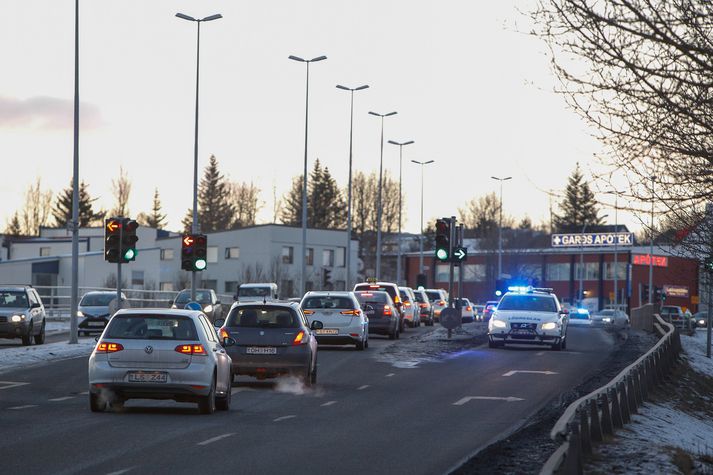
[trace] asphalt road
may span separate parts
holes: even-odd
[[[471,342],[446,342],[428,337],[431,327],[408,330],[398,342],[374,337],[365,353],[343,348],[320,348],[318,386],[306,390],[293,379],[276,383],[242,379],[234,386],[231,411],[207,416],[199,415],[195,405],[160,401],[130,400],[122,412],[94,414],[88,410],[86,356],[0,374],[0,465],[3,473],[41,474],[274,473],[347,473],[442,474],[471,454],[515,430],[550,399],[579,384],[603,362],[614,347],[613,337],[599,328],[570,328],[568,350],[557,352],[539,347],[495,349]]]

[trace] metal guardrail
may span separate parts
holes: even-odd
[[[656,387],[662,383],[664,377],[672,368],[681,349],[680,336],[672,324],[665,322],[659,315],[655,315],[654,329],[661,337],[656,345],[617,375],[614,379],[604,386],[580,398],[568,406],[551,431],[550,435],[553,441],[562,443],[542,467],[539,475],[567,474],[583,474],[583,458],[593,453],[592,442],[602,442],[605,435],[612,436],[615,430],[623,427]]]

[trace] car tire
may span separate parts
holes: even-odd
[[[32,340],[33,336],[32,335],[33,329],[32,325],[31,325],[26,335],[22,335],[21,337],[23,346],[29,346],[32,344]]]
[[[369,342],[368,333],[364,343],[364,347],[367,348],[369,347]]]
[[[231,403],[232,397],[232,385],[229,385],[228,388],[227,393],[225,397],[220,397],[216,398],[216,409],[223,411],[229,411]]]
[[[215,398],[216,386],[215,376],[214,374],[211,384],[211,388],[207,396],[203,396],[198,400],[198,404],[199,412],[206,415],[214,413],[216,408],[216,396]]]
[[[45,340],[46,333],[45,330],[45,323],[43,322],[40,333],[39,334],[34,336],[34,343],[38,345],[44,344]]]
[[[362,339],[355,344],[356,350],[361,351],[363,351],[365,348],[365,339]]]
[[[551,350],[554,351],[561,351],[563,348],[563,340],[561,340],[556,343],[551,345]]]
[[[89,398],[90,408],[91,412],[103,412],[106,407],[106,403],[102,401],[99,395],[89,392]]]
[[[310,375],[309,381],[309,385],[312,386],[317,384],[317,366],[315,361],[315,365]]]
[[[561,340],[561,347],[563,350],[567,348],[567,341],[566,334],[563,340]]]
[[[401,331],[397,329],[395,337],[396,339],[400,339],[400,337]]]

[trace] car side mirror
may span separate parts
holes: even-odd
[[[233,295],[233,299],[234,301],[238,301],[238,295],[237,293]]]
[[[567,309],[561,309],[560,312],[562,315],[567,315],[569,314],[569,310]]]
[[[216,319],[213,324],[216,327],[222,327],[225,323],[225,319],[219,318],[221,319]]]
[[[324,325],[323,324],[321,321],[313,320],[310,326],[311,331],[312,330],[318,330],[323,329]]]
[[[216,300],[215,304],[213,305],[220,305],[221,303],[221,301],[220,300]]]
[[[41,304],[36,302],[30,305],[30,308],[40,308],[41,306]]]
[[[222,344],[224,347],[228,347],[233,346],[236,344],[236,340],[230,337],[224,337],[223,340]]]

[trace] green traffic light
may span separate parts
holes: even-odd
[[[436,257],[441,260],[445,260],[448,259],[448,252],[446,249],[440,248],[436,250]]]
[[[207,264],[206,260],[204,259],[197,259],[194,264],[195,269],[198,270],[203,270],[206,268]]]
[[[134,259],[136,256],[136,250],[131,248],[128,248],[124,254],[124,260],[128,260],[127,261]]]

